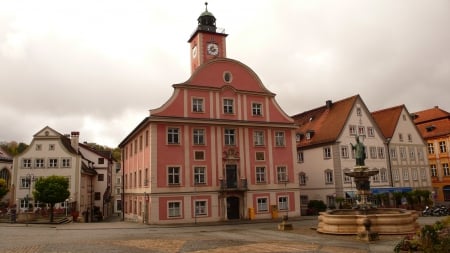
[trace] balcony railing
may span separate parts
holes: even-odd
[[[247,179],[244,179],[229,181],[222,179],[220,179],[220,190],[223,191],[246,191],[248,190]]]

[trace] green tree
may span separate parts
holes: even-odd
[[[0,179],[0,200],[9,192],[9,188],[7,184],[6,180],[5,180],[1,178]]]
[[[53,175],[45,178],[40,178],[36,181],[35,186],[35,190],[33,191],[33,195],[36,200],[40,202],[47,203],[50,205],[50,222],[53,222],[53,212],[55,204],[60,202],[64,202],[70,195],[70,191],[68,189],[69,183],[66,177]]]

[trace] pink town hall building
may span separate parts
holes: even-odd
[[[150,115],[144,119],[119,145],[122,151],[123,185],[123,219],[152,224],[187,223],[195,223],[241,219],[279,219],[283,215],[300,216],[300,198],[298,178],[295,168],[296,164],[296,147],[295,132],[297,128],[294,122],[277,104],[274,94],[267,90],[255,72],[243,63],[226,57],[226,35],[216,28],[215,17],[206,9],[198,19],[198,27],[189,39],[192,75],[183,83],[173,85],[174,91],[168,101],[159,108],[150,110]]]

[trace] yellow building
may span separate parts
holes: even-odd
[[[449,152],[450,134],[450,113],[439,108],[436,106],[433,108],[421,111],[413,114],[414,122],[420,131],[422,136],[427,141],[427,150],[433,189],[433,198],[438,203],[450,202],[450,177],[449,158],[450,150]]]

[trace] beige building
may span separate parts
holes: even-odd
[[[41,205],[32,199],[33,184],[36,179],[42,177],[47,177],[53,175],[63,176],[67,178],[69,182],[70,197],[66,201],[56,205],[55,207],[58,211],[75,210],[81,213],[89,212],[88,221],[96,218],[93,214],[92,210],[97,209],[104,215],[109,213],[109,205],[110,193],[108,193],[108,182],[112,182],[110,173],[112,164],[110,158],[91,149],[86,145],[79,143],[79,132],[72,132],[70,136],[61,134],[47,126],[35,134],[32,141],[27,149],[22,153],[14,158],[13,181],[15,186],[13,196],[17,205],[19,212],[29,211],[33,211]]]

